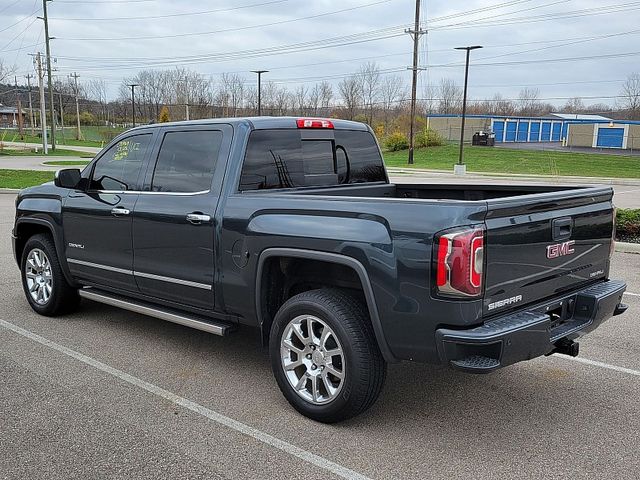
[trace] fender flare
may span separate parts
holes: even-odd
[[[395,363],[399,361],[393,354],[385,338],[374,295],[367,271],[361,262],[351,257],[334,253],[292,248],[267,248],[261,252],[258,262],[257,268],[255,298],[256,313],[261,331],[263,330],[262,307],[261,294],[263,271],[266,260],[273,257],[289,257],[321,261],[344,265],[354,270],[360,279],[377,343],[384,358],[389,363]]]
[[[21,217],[16,222],[16,235],[17,235],[20,225],[29,224],[41,225],[47,228],[51,233],[58,258],[58,262],[60,263],[65,278],[70,285],[76,285],[76,283],[72,277],[65,256],[63,247],[55,226],[53,222],[47,219],[30,217]],[[20,267],[21,260],[17,257],[16,259]]]

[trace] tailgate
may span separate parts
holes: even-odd
[[[613,190],[608,187],[570,188],[570,190],[491,200],[487,202],[485,261],[486,271],[483,310],[485,316],[506,312],[607,277],[613,229]]]

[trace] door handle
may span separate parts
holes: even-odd
[[[115,208],[111,209],[111,214],[115,216],[119,216],[128,215],[131,213],[130,210],[123,207],[113,207]]]
[[[195,225],[197,225],[210,222],[211,218],[209,215],[198,213],[191,213],[186,215],[186,220]]]

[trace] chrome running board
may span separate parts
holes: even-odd
[[[79,289],[79,295],[83,298],[156,318],[185,326],[207,332],[217,335],[224,336],[234,329],[233,325],[223,323],[201,317],[193,316],[187,313],[166,309],[140,301],[138,301],[102,291],[98,291],[93,288]]]

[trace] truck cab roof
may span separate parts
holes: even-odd
[[[149,128],[157,128],[171,126],[180,126],[191,125],[198,126],[214,124],[229,124],[233,126],[246,125],[254,130],[273,129],[294,129],[298,128],[297,121],[301,119],[308,120],[329,120],[333,125],[333,129],[341,129],[366,131],[370,128],[364,123],[340,119],[311,117],[280,117],[262,116],[260,117],[249,117],[215,118],[151,124],[138,126],[136,129]]]

